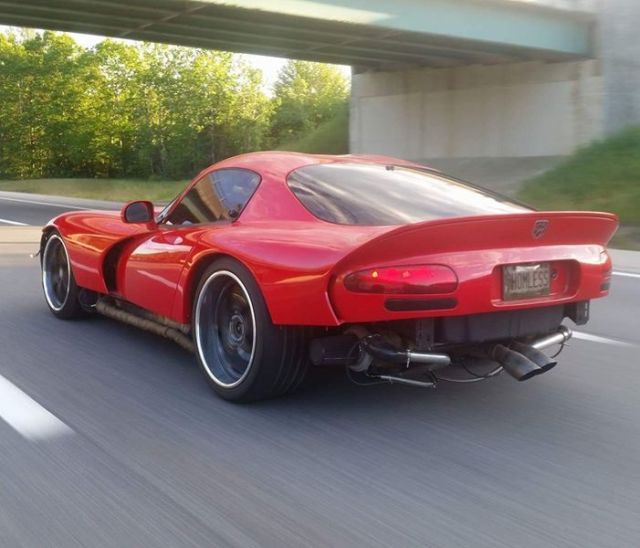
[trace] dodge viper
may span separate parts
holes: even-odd
[[[414,163],[388,157],[359,155],[330,156],[264,151],[226,159],[203,171],[161,211],[147,201],[130,202],[119,212],[79,211],[61,214],[44,227],[41,242],[42,283],[47,306],[57,318],[68,319],[94,312],[120,320],[173,340],[194,353],[206,379],[221,398],[247,402],[291,392],[302,382],[308,367],[339,366],[357,383],[391,382],[430,387],[443,380],[474,382],[505,372],[521,381],[546,372],[557,363],[542,350],[563,345],[572,336],[566,320],[581,325],[588,321],[590,300],[608,294],[612,265],[605,247],[617,228],[617,218],[612,214],[585,212],[539,212],[520,203]]]

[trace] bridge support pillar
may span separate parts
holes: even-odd
[[[605,0],[600,2],[600,11],[598,19],[600,50],[603,70],[604,112],[605,131],[609,133],[617,131],[630,123],[640,123],[640,36],[638,32],[638,21],[640,21],[640,2],[636,0]]]
[[[353,152],[382,153],[415,159],[503,158],[561,156],[573,152],[577,147],[603,135],[603,80],[601,63],[596,60],[559,63],[531,62],[512,64],[463,66],[454,68],[425,68],[392,72],[366,72],[353,75],[352,84],[350,143]]]
[[[513,166],[522,172],[513,176],[522,178],[548,167],[551,160],[571,154],[579,147],[617,131],[630,124],[640,124],[640,41],[637,26],[640,16],[640,2],[636,0],[602,0],[595,11],[593,35],[595,44],[593,59],[562,62],[537,61],[505,64],[459,66],[451,68],[416,68],[398,67],[398,71],[374,72],[354,70],[350,122],[350,145],[353,152],[381,153],[423,161],[462,176],[486,173],[489,178],[502,171],[512,178]]]

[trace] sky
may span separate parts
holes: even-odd
[[[278,72],[286,62],[286,59],[280,58],[256,55],[241,54],[242,57],[255,67],[262,70],[264,77],[265,91],[270,92],[277,78]],[[75,39],[80,44],[85,47],[91,47],[105,39],[105,37],[74,33],[67,33]],[[350,67],[340,65],[340,69],[346,76],[350,76]],[[0,32],[8,31],[11,27],[4,26],[0,25]],[[126,39],[121,41],[129,42]]]

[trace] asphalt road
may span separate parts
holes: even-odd
[[[71,210],[95,209],[120,210],[121,204],[117,202],[110,202],[64,198],[51,196],[9,192],[0,191],[0,228],[4,226],[43,226],[52,218],[64,212]]]
[[[545,375],[520,384],[505,376],[472,385],[442,385],[435,391],[383,385],[364,388],[351,385],[340,372],[319,374],[301,392],[289,398],[243,406],[218,400],[204,383],[192,357],[174,345],[130,327],[97,317],[74,322],[57,321],[47,310],[40,290],[38,262],[16,254],[0,255],[0,451],[0,547],[56,547],[367,546],[502,547],[636,547],[640,545],[640,335],[640,277],[614,276],[611,297],[593,304],[592,320],[562,354],[560,365]],[[7,395],[15,401],[16,415],[8,412]]]

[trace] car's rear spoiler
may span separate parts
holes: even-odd
[[[356,249],[340,261],[334,271],[369,263],[373,257],[380,262],[403,260],[422,255],[457,251],[506,248],[563,245],[593,245],[606,246],[617,229],[618,219],[614,214],[587,212],[533,212],[525,213],[451,218],[423,222],[399,227],[374,238]]]

